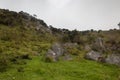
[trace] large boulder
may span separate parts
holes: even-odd
[[[100,37],[99,37],[94,40],[96,41],[93,41],[92,46],[91,46],[93,50],[100,52],[103,52],[105,49],[105,47],[103,43],[103,39]]]
[[[64,50],[61,44],[57,43],[55,43],[51,46],[51,50],[58,56],[59,56],[63,54]]]
[[[100,56],[101,58],[101,53],[95,51],[92,51],[88,52],[85,56],[86,59],[92,60],[99,61]]]
[[[114,54],[116,53],[108,55],[107,54],[106,60],[105,58],[106,63],[115,64],[120,66],[120,54]]]
[[[48,57],[52,59],[53,61],[57,61],[59,58],[59,56],[63,55],[64,51],[64,50],[61,44],[57,43],[54,43],[51,47],[46,53],[46,57]]]
[[[53,62],[54,61],[57,61],[58,60],[57,57],[56,53],[54,52],[50,49],[46,52],[46,58],[51,58]]]
[[[102,48],[104,48],[103,41],[104,40],[100,37],[98,37],[95,41],[96,46],[98,46]]]

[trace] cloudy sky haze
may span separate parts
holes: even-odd
[[[18,0],[0,0],[0,8],[10,9],[11,10],[19,12],[20,11],[28,12],[30,14],[36,14],[38,18],[42,19],[49,25],[53,25],[54,27],[61,28],[66,28],[71,30],[75,29],[82,30],[88,30],[92,29],[99,30],[97,29],[107,30],[115,28],[118,28],[117,24],[120,22],[120,0]]]

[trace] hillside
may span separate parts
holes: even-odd
[[[120,30],[115,30],[117,29],[107,31],[103,31],[101,30],[97,31],[93,30],[83,31],[73,30],[71,31],[67,29],[59,29],[52,26],[52,25],[48,26],[43,20],[39,19],[36,18],[36,15],[33,16],[23,11],[19,12],[10,11],[5,9],[0,9],[0,80],[119,80],[120,78],[120,39],[119,34],[120,36]]]

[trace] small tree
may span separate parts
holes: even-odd
[[[38,16],[35,14],[32,15],[36,18]]]
[[[120,21],[118,25],[119,27],[120,30]]]

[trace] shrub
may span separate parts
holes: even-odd
[[[51,56],[47,56],[45,59],[45,62],[53,62],[53,58]]]
[[[79,49],[78,51],[77,47],[66,47],[68,53],[69,53],[73,55],[78,55],[79,53]]]
[[[9,62],[8,61],[7,56],[0,53],[0,72],[1,72],[5,71],[8,66]]]

